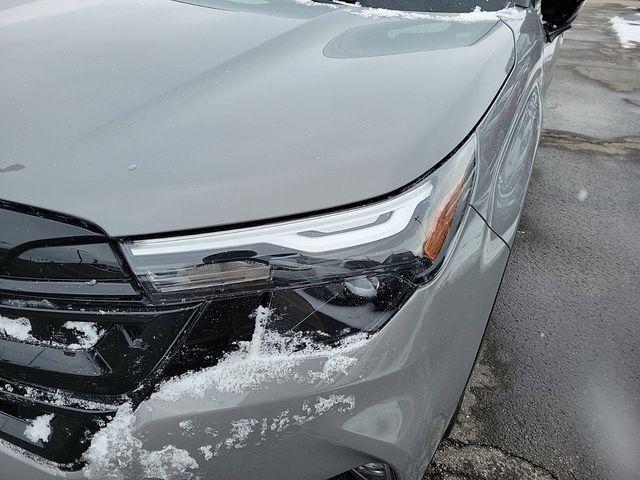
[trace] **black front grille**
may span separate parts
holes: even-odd
[[[45,388],[59,389],[80,394],[90,392],[94,395],[107,397],[123,395],[137,388],[159,362],[197,310],[196,306],[150,310],[141,304],[139,309],[115,307],[117,311],[93,310],[67,304],[55,309],[40,311],[27,308],[4,307],[3,302],[14,298],[0,296],[0,315],[6,319],[27,319],[31,325],[30,339],[19,341],[7,335],[0,336],[0,377]],[[69,323],[89,323],[98,332],[99,340],[89,348],[78,348],[83,339],[75,330],[64,327]]]
[[[82,468],[82,454],[88,447],[94,433],[112,418],[118,407],[127,401],[135,407],[148,397],[158,383],[168,377],[213,365],[238,341],[251,339],[254,327],[251,314],[260,305],[278,301],[279,296],[249,296],[236,298],[173,303],[155,302],[147,297],[121,256],[118,243],[90,224],[58,215],[0,202],[0,437],[67,469]],[[51,435],[46,441],[29,439],[25,432],[31,422],[44,415],[51,416]],[[318,322],[318,315],[306,315]],[[86,337],[89,329],[94,338]]]
[[[150,391],[170,356],[171,349],[201,311],[200,304],[155,305],[147,301],[120,256],[116,244],[98,229],[86,223],[31,209],[0,203],[0,437],[47,459],[72,468],[76,467],[93,434],[124,401],[139,403]],[[53,413],[51,423],[52,432],[47,441],[29,439],[25,434],[27,427],[36,417]]]

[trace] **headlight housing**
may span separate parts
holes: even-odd
[[[473,184],[477,142],[473,134],[464,145],[420,182],[391,198],[350,209],[294,220],[254,227],[189,235],[127,241],[123,243],[124,254],[146,293],[153,302],[171,303],[196,300],[223,301],[252,298],[254,302],[278,307],[280,326],[293,331],[320,331],[331,336],[347,329],[373,331],[385,323],[416,288],[431,279],[443,262],[469,202]]]

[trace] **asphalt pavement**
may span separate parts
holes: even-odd
[[[611,25],[611,17],[639,19],[640,2],[588,0],[576,23],[566,36],[545,108],[545,127],[521,223],[506,275],[487,332],[481,354],[451,434],[442,443],[425,478],[432,480],[535,479],[640,480],[640,46],[623,48]]]

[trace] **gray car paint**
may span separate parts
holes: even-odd
[[[446,30],[419,33],[444,22],[371,19],[322,5],[304,6],[289,0],[273,0],[275,7],[255,14],[239,1],[235,10],[206,8],[167,1],[135,0],[88,1],[46,0],[0,11],[0,62],[11,67],[0,70],[0,166],[19,163],[27,168],[0,175],[0,198],[90,220],[115,237],[205,228],[257,221],[337,207],[384,195],[408,184],[437,164],[469,134],[491,103],[514,63],[513,33],[498,20],[455,25],[455,36]],[[398,38],[399,27],[404,29],[401,51],[390,51],[384,29]],[[357,44],[369,43],[364,51]]]
[[[516,39],[517,57],[516,65],[498,97],[477,128],[479,143],[479,186],[473,205],[499,235],[511,246],[521,213],[542,126],[542,98],[549,84],[552,72],[551,68],[557,54],[557,45],[563,37],[558,37],[550,51],[544,41],[545,34],[537,13],[535,9],[521,21],[506,20]]]
[[[516,223],[529,175],[514,172],[529,172],[538,139],[529,129],[539,123],[539,108],[527,116],[527,111],[545,91],[543,38],[537,14],[531,9],[525,18],[508,21],[518,46],[515,65],[499,95],[478,127],[479,146],[478,175],[474,196],[460,235],[443,269],[434,281],[417,292],[398,314],[358,356],[358,362],[350,374],[322,387],[291,382],[230,397],[221,403],[184,399],[174,403],[148,401],[136,412],[139,431],[147,433],[145,448],[161,448],[168,439],[191,451],[202,445],[202,435],[182,436],[177,425],[182,420],[193,419],[197,425],[225,425],[237,418],[266,417],[320,394],[353,394],[357,401],[356,408],[346,414],[326,416],[314,424],[270,438],[269,442],[229,452],[209,462],[198,457],[201,478],[249,478],[322,480],[367,461],[384,460],[391,464],[400,480],[420,478],[451,416],[468,377],[508,258],[509,249],[484,220],[509,243],[511,231]],[[82,472],[65,473],[34,461],[0,443],[1,478],[47,480],[58,478],[83,478]],[[359,164],[365,170],[350,178],[350,187],[362,192],[360,183],[374,184],[378,177]],[[166,212],[176,224],[166,229],[177,230],[180,224],[173,207]],[[496,35],[503,36],[504,27],[495,27],[479,42]],[[322,184],[326,193],[341,195],[330,182]],[[227,207],[242,218],[241,202]],[[358,28],[385,22],[356,20]],[[508,160],[512,153],[523,160],[522,166]],[[394,176],[402,167],[397,164],[385,173]],[[270,205],[271,198],[262,187],[263,203]],[[324,15],[335,19],[349,14],[334,12]],[[300,367],[302,372],[313,367],[313,359]],[[455,113],[455,119],[462,118],[468,109]],[[30,170],[28,165],[24,171],[13,172],[14,178]],[[384,194],[385,182],[373,196]],[[509,184],[501,188],[501,178],[509,178]],[[87,173],[66,171],[71,177]],[[499,68],[509,69],[510,61],[502,63]],[[357,61],[369,61],[369,56],[362,55]],[[454,149],[455,142],[441,149]],[[384,100],[380,108],[391,108]],[[336,20],[345,32],[343,20]],[[439,117],[440,124],[451,117]],[[51,209],[54,195],[49,191]],[[246,211],[256,212],[250,204]]]
[[[400,480],[420,479],[463,390],[475,357],[510,252],[503,241],[492,232],[474,210],[469,208],[463,229],[445,266],[434,281],[417,292],[388,325],[361,350],[352,354],[357,360],[346,375],[336,375],[332,382],[321,385],[295,381],[295,375],[322,369],[322,360],[311,358],[296,367],[290,379],[237,393],[201,399],[182,398],[174,402],[153,399],[143,403],[136,412],[136,430],[145,439],[144,448],[151,450],[161,449],[168,443],[189,451],[199,462],[198,477],[231,480],[260,478],[273,479],[323,480],[361,464],[382,459],[392,465]],[[245,448],[226,450],[207,462],[198,453],[198,448],[216,441],[204,431],[207,426],[225,433],[235,419],[274,418],[283,410],[298,411],[306,400],[312,402],[320,395],[326,398],[332,394],[354,395],[356,408],[346,413],[326,415],[301,427],[292,426],[283,432],[270,432],[262,443],[258,432],[247,440]],[[59,472],[31,461],[0,444],[1,479],[13,480],[28,475],[29,480],[52,480]],[[138,480],[135,463],[119,480]],[[187,434],[177,424],[191,419],[196,428]],[[66,473],[66,478],[84,478],[82,472]]]

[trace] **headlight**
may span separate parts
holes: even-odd
[[[302,219],[247,228],[165,238],[127,241],[123,243],[124,254],[151,301],[172,303],[180,301],[245,299],[278,307],[280,324],[291,330],[329,330],[335,333],[346,327],[368,331],[378,329],[420,285],[428,281],[442,264],[470,198],[473,181],[476,139],[474,134],[458,151],[417,184],[394,197],[355,208]]]

